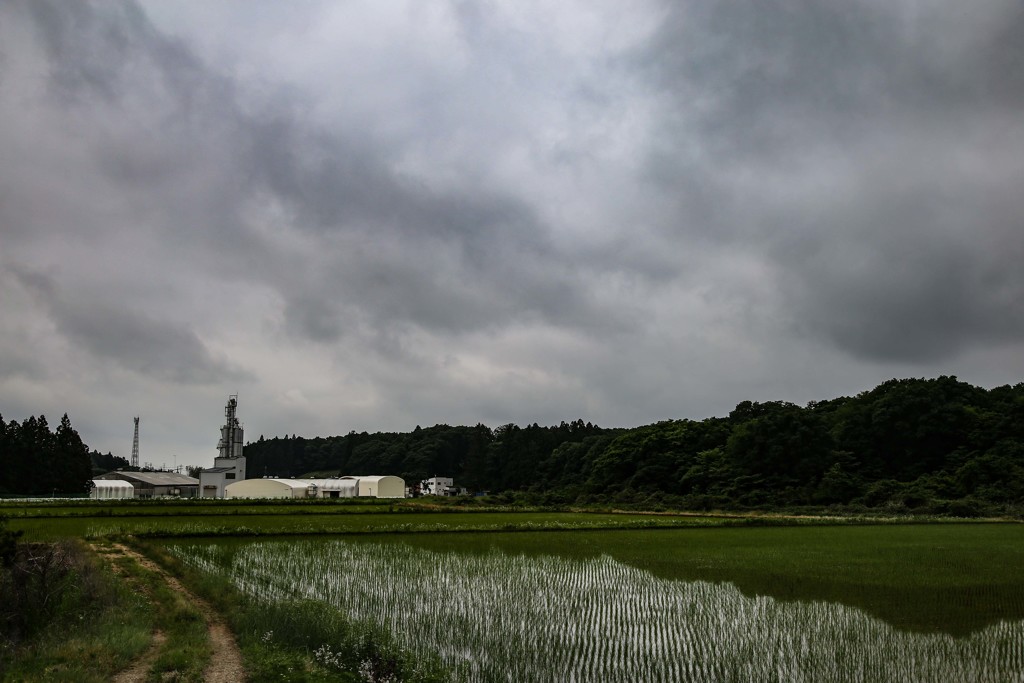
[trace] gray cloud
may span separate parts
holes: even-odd
[[[1024,12],[1017,3],[992,1],[973,6],[970,12],[954,4],[821,3],[809,0],[792,3],[671,3],[664,27],[641,61],[670,104],[683,112],[665,121],[673,146],[651,153],[651,176],[679,197],[678,227],[684,230],[759,255],[775,265],[785,305],[805,332],[820,334],[847,352],[868,359],[928,362],[947,358],[971,345],[1024,339],[1024,312],[1012,303],[1024,292],[1024,275],[1017,265],[1024,250],[1021,195],[1007,189],[1024,182],[1024,126],[1016,115],[1024,92],[1021,70],[1006,67],[1024,61],[1024,45],[1013,37],[1024,24]]]
[[[128,309],[114,301],[104,301],[96,297],[68,291],[49,276],[14,266],[11,271],[16,281],[35,295],[57,329],[73,347],[84,349],[96,358],[115,362],[120,366],[159,380],[184,383],[214,383],[247,381],[252,378],[250,374],[232,366],[226,359],[215,357],[193,330],[145,312]]]
[[[0,395],[19,409],[87,414],[86,424],[105,440],[117,434],[102,411],[168,417],[151,434],[189,433],[185,447],[206,458],[224,393],[242,392],[251,430],[268,434],[407,428],[431,422],[557,422],[578,417],[608,425],[721,413],[743,399],[809,400],[865,388],[891,376],[928,373],[1011,381],[1024,367],[1007,361],[1022,344],[1024,128],[1018,117],[1023,90],[1020,7],[1009,0],[962,6],[955,3],[793,2],[541,3],[528,12],[513,3],[396,4],[362,3],[53,2],[0,3],[0,306],[8,327],[0,331]],[[115,396],[101,410],[88,395]]]
[[[83,5],[70,12],[33,2],[35,21],[46,41],[57,92],[71,92],[77,101],[95,102],[95,116],[119,111],[146,93],[137,87],[140,79],[159,82],[141,106],[152,106],[150,114],[166,126],[158,130],[127,130],[106,135],[98,149],[98,167],[113,183],[152,194],[162,209],[168,245],[173,250],[177,235],[193,249],[197,242],[208,245],[223,269],[277,286],[288,307],[286,318],[314,340],[334,339],[353,316],[383,329],[406,323],[437,330],[466,331],[535,315],[554,324],[608,326],[616,316],[590,299],[587,285],[575,279],[583,267],[549,241],[546,227],[522,200],[492,192],[455,193],[430,189],[388,168],[389,151],[343,131],[328,132],[316,125],[305,125],[289,112],[244,113],[224,80],[206,71],[180,44],[158,35],[134,5],[114,11]],[[312,263],[300,264],[253,234],[236,212],[246,198],[268,194],[284,208],[288,226],[322,244]],[[188,186],[187,175],[219,168],[208,190]],[[249,265],[277,260],[288,263],[254,273]],[[295,267],[309,276],[280,272]],[[158,132],[156,142],[144,135]]]

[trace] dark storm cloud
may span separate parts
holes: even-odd
[[[114,301],[105,301],[68,291],[48,276],[21,268],[11,268],[12,274],[23,287],[33,292],[55,326],[74,348],[83,348],[98,358],[114,361],[120,366],[157,379],[185,383],[215,383],[248,379],[248,374],[232,366],[224,359],[215,358],[192,329],[156,317],[146,312],[130,310]]]
[[[68,4],[43,0],[18,3],[26,7],[33,20],[33,25],[50,55],[51,78],[55,94],[71,99],[101,97],[112,103],[124,97],[128,90],[138,85],[133,72],[140,68],[156,67],[146,75],[159,77],[162,85],[172,91],[186,107],[197,97],[208,96],[210,86],[215,84],[223,96],[230,96],[230,83],[205,71],[197,60],[178,42],[164,36],[155,30],[142,10],[133,2],[85,2]]]
[[[1018,115],[1024,96],[1024,8],[1017,2],[945,3],[750,2],[668,3],[663,28],[640,62],[675,111],[664,125],[670,145],[651,154],[651,176],[680,199],[674,229],[760,255],[776,266],[786,316],[801,330],[821,335],[848,352],[868,359],[930,361],[972,346],[1024,338],[1024,310],[1014,303],[1024,294],[1024,270],[1018,267],[1024,251],[1024,199],[1010,188],[1024,186],[1024,125]]]

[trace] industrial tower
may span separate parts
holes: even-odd
[[[242,456],[243,446],[243,429],[236,417],[237,395],[230,395],[225,410],[225,424],[221,429],[221,436],[218,446],[219,458],[238,458]]]
[[[137,471],[139,468],[139,421],[140,419],[137,415],[134,419],[134,432],[131,462],[131,466]]]
[[[234,482],[246,480],[246,458],[242,455],[243,447],[243,429],[236,416],[237,402],[237,395],[230,395],[225,410],[225,423],[221,428],[221,436],[217,446],[219,454],[214,460],[214,467],[202,470],[199,474],[201,496],[205,498],[224,498],[226,494],[226,487]]]

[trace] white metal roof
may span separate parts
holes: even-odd
[[[134,488],[130,482],[123,480],[111,480],[93,479],[92,481],[93,487],[97,489],[114,488]]]
[[[349,490],[357,488],[358,478],[350,477],[348,478],[312,479],[306,479],[300,480],[316,486],[320,490],[332,491]]]
[[[286,485],[294,489],[305,489],[309,486],[308,481],[295,479],[277,478],[265,478],[261,481],[270,481]],[[244,481],[254,481],[252,480],[241,480]]]
[[[156,486],[194,486],[199,484],[199,480],[188,476],[170,472],[137,472],[120,471],[99,475],[96,480],[118,480],[133,481]]]

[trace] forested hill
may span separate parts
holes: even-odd
[[[1024,503],[1024,383],[987,390],[945,376],[935,379],[894,379],[860,395],[816,402],[803,407],[785,402],[742,402],[726,417],[668,421],[631,429],[605,429],[579,421],[552,427],[507,425],[496,428],[440,425],[407,433],[350,433],[344,436],[308,439],[299,437],[263,439],[245,446],[249,476],[295,476],[312,471],[360,474],[398,474],[411,483],[435,475],[455,477],[456,483],[473,491],[516,492],[517,498],[552,503],[592,502],[666,504],[692,508],[815,505],[841,505],[963,514],[999,510],[1018,511]]]

